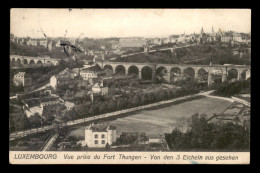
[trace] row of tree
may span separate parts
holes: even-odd
[[[75,106],[75,110],[78,114],[79,117],[88,117],[100,114],[116,111],[120,110],[139,106],[157,102],[165,100],[172,99],[180,97],[187,95],[198,93],[200,89],[199,90],[199,85],[187,85],[180,89],[169,89],[160,91],[144,93],[142,92],[132,92],[134,91],[126,92],[121,92],[120,96],[116,98],[114,98],[110,96],[105,97],[94,104],[91,104],[90,102],[80,105]]]

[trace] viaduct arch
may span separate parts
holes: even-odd
[[[211,85],[213,80],[213,75],[221,75],[221,81],[223,82],[228,80],[228,72],[231,68],[237,70],[236,80],[242,80],[246,77],[240,77],[247,73],[247,79],[249,75],[250,77],[250,72],[251,66],[237,65],[230,66],[218,65],[204,65],[170,64],[164,64],[142,63],[120,62],[100,61],[95,62],[103,69],[109,69],[113,70],[113,73],[117,73],[120,71],[124,73],[122,74],[129,75],[134,73],[138,75],[140,79],[155,81],[154,80],[155,76],[160,75],[169,82],[179,77],[183,77],[187,75],[197,80],[203,79],[208,81],[208,85]]]
[[[127,73],[128,71],[128,75],[135,74],[135,75],[139,75],[139,70],[137,66],[133,65],[129,67]]]
[[[48,57],[32,57],[26,56],[14,55],[10,55],[10,59],[11,65],[15,65],[17,62],[17,64],[26,65],[39,64],[37,65],[41,64],[44,65],[42,64],[47,64],[58,65],[60,60],[58,59],[56,59]]]

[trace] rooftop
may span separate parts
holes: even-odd
[[[24,72],[20,72],[16,74],[15,77],[29,77],[30,75]]]
[[[116,128],[117,127],[107,124],[92,124],[88,126],[87,125],[86,129],[91,130],[94,132],[106,132],[108,130],[115,130]]]
[[[81,70],[83,72],[92,71],[99,72],[97,71],[102,71],[102,69],[97,65],[95,66],[90,66],[92,67],[85,68]]]

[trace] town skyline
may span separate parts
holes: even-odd
[[[232,31],[246,33],[251,33],[251,13],[250,9],[155,9],[105,9],[78,9],[27,9],[11,9],[11,33],[18,37],[30,37],[34,38],[55,37],[84,38],[82,37],[95,38],[124,37],[142,37],[146,38],[161,37],[166,37],[172,35],[200,33],[202,26],[205,33],[210,33],[213,27],[215,32],[218,32],[219,28],[223,31]]]

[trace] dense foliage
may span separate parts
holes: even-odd
[[[188,121],[188,126],[189,130],[186,133],[179,130],[179,128],[174,129],[171,134],[165,134],[166,139],[169,146],[171,150],[178,151],[228,151],[248,151],[250,146],[250,135],[249,130],[241,126],[231,123],[217,124],[209,123],[207,120],[206,115],[202,115],[194,114]]]
[[[213,94],[216,95],[227,97],[233,96],[233,95],[241,93],[245,93],[245,90],[248,93],[250,93],[251,85],[251,81],[249,78],[248,80],[238,81],[231,83],[228,82],[220,83],[219,86],[215,86],[216,88],[216,89]]]

